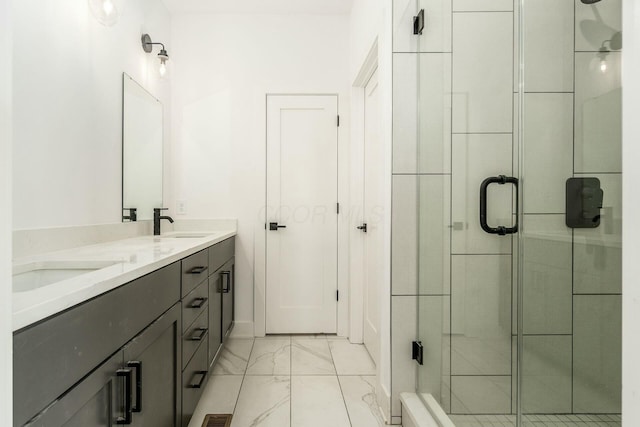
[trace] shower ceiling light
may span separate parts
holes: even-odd
[[[168,54],[163,43],[154,43],[148,34],[143,34],[141,38],[142,45],[143,49],[146,53],[151,53],[154,45],[160,45],[161,48],[158,54],[158,58],[160,62],[158,71],[161,78],[165,77],[167,73],[167,62],[169,58]]]
[[[121,13],[122,5],[121,0],[88,0],[89,6],[92,14],[98,22],[106,26],[112,26],[116,24]]]

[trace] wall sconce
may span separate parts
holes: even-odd
[[[166,75],[167,71],[167,67],[166,63],[169,58],[168,54],[163,43],[154,43],[148,34],[143,34],[141,38],[142,45],[143,49],[146,53],[151,53],[154,45],[161,45],[161,48],[157,58],[160,60],[159,71],[160,77],[162,78]]]
[[[118,20],[121,10],[121,0],[88,0],[91,12],[97,21],[106,26],[113,26]]]
[[[599,64],[599,68],[602,73],[606,73],[608,69],[607,58],[608,54],[612,51],[619,51],[622,47],[622,32],[616,32],[610,40],[605,40],[602,44],[599,50],[597,55],[600,61]]]

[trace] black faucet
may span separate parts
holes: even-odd
[[[132,222],[136,222],[137,220],[137,208],[123,208],[123,210],[127,210],[129,211],[129,215],[125,216],[123,215],[122,219],[125,220],[129,220]]]
[[[169,208],[154,208],[154,235],[160,235],[161,233],[160,221],[163,219],[169,220],[171,224],[175,221],[169,216],[161,216],[160,213],[162,210],[166,210]]]

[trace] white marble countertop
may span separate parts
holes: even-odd
[[[131,238],[20,258],[14,260],[14,275],[34,265],[61,266],[79,264],[112,265],[32,290],[13,292],[13,330],[16,331],[71,307],[102,294],[235,235],[236,228],[230,228],[213,231],[177,231],[157,236],[144,236]],[[171,236],[186,234],[200,235],[204,237],[176,238]]]

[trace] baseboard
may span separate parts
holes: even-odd
[[[233,330],[231,334],[231,338],[254,338],[254,322],[248,321],[235,321]]]
[[[376,395],[378,406],[381,412],[384,419],[387,424],[391,424],[392,419],[391,417],[390,408],[391,394],[387,389],[380,381],[380,375],[376,375],[377,387],[377,391]]]

